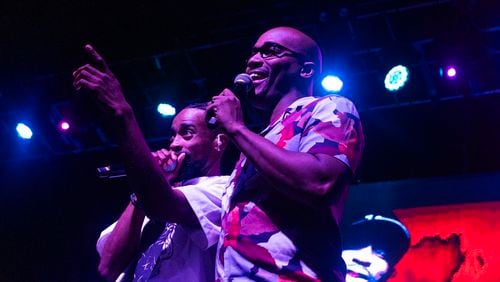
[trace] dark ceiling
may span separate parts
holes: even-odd
[[[78,98],[71,86],[71,72],[86,60],[81,49],[86,42],[92,43],[105,57],[121,81],[129,100],[134,107],[147,137],[154,147],[163,144],[167,137],[168,120],[159,118],[155,110],[157,102],[164,101],[180,106],[189,102],[206,100],[230,84],[235,74],[241,72],[249,49],[258,35],[269,27],[287,25],[298,27],[313,35],[323,48],[325,73],[338,73],[344,80],[343,93],[357,104],[366,130],[367,146],[358,179],[366,181],[482,172],[500,170],[500,110],[500,8],[496,1],[393,1],[387,0],[365,1],[172,1],[125,1],[55,1],[4,1],[0,7],[0,158],[4,164],[21,159],[47,158],[113,150],[113,141],[74,103]],[[396,94],[387,92],[383,86],[383,79],[388,69],[397,64],[404,64],[409,67],[411,75],[408,86]],[[16,123],[23,120],[31,124],[35,131],[34,139],[22,143],[13,131]],[[451,82],[440,77],[438,68],[452,63],[458,67],[458,77]],[[69,118],[75,125],[70,133],[62,134],[55,129],[61,116]]]

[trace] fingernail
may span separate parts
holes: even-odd
[[[174,171],[177,166],[177,162],[175,161],[172,162],[165,167],[163,168],[165,172],[170,172]]]
[[[90,51],[91,49],[92,51],[92,46],[90,44],[86,44],[85,47],[85,49]]]

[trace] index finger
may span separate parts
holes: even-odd
[[[172,152],[164,148],[161,148],[160,151],[161,151],[166,155],[172,155]]]
[[[109,68],[107,64],[100,54],[96,51],[92,45],[88,44],[86,44],[84,48],[85,48],[85,50],[90,56],[93,61],[98,68],[102,70],[107,71],[109,70]]]
[[[180,153],[176,161],[177,161],[177,165],[178,169],[179,170],[182,165],[184,160],[186,156],[186,153]]]
[[[229,88],[225,88],[219,95],[220,96],[236,96],[234,92],[230,89]]]

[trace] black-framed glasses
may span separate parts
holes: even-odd
[[[254,47],[252,49],[250,57],[252,57],[256,54],[259,53],[263,59],[281,58],[285,56],[290,56],[295,57],[301,61],[305,61],[306,60],[306,56],[297,52],[296,52],[277,43],[265,43],[264,45],[258,48]]]

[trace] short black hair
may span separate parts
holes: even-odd
[[[194,109],[198,109],[206,111],[208,107],[208,102],[200,102],[198,103],[193,103],[189,104],[182,109],[186,109],[191,108]]]
[[[198,103],[193,103],[189,104],[182,109],[197,109],[205,111],[207,111],[209,104],[208,102],[196,102]],[[222,130],[217,126],[208,126],[209,131],[215,136],[217,134],[222,133]]]

